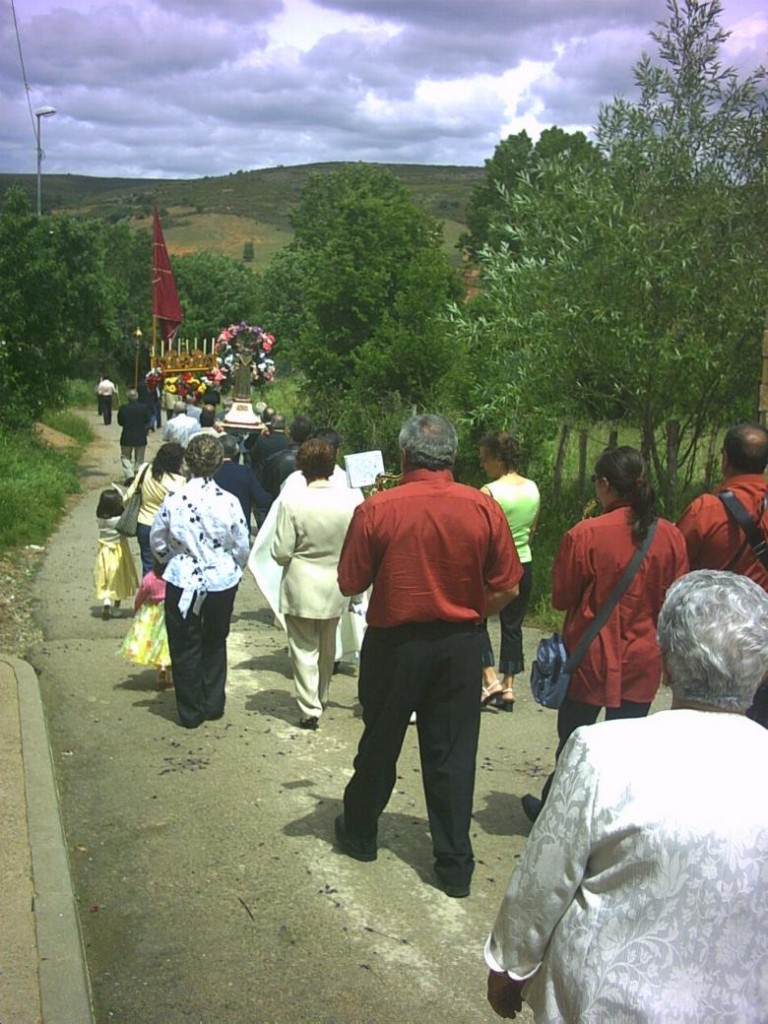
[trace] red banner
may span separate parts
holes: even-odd
[[[165,349],[174,337],[184,319],[184,313],[179,300],[175,279],[172,270],[156,206],[153,209],[154,221],[152,271],[152,315],[159,323]]]

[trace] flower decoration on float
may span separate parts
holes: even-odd
[[[224,328],[218,336],[215,345],[217,368],[211,375],[215,382],[223,390],[229,390],[241,356],[251,357],[250,372],[252,385],[271,382],[275,375],[275,363],[270,354],[277,343],[275,337],[258,326],[243,321]]]
[[[196,395],[204,398],[205,392],[213,385],[206,377],[194,375],[190,373],[181,373],[177,375],[171,375],[160,378],[165,392],[179,397],[183,399],[190,395]],[[149,386],[149,374],[146,380]]]

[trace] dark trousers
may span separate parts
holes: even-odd
[[[202,603],[199,616],[194,614],[191,607],[185,619],[178,608],[183,590],[168,582],[166,590],[165,615],[179,719],[184,727],[193,728],[206,719],[219,717],[224,713],[227,666],[226,644],[237,587],[219,592],[209,592]]]
[[[142,570],[142,575],[146,575],[152,568],[153,564],[153,558],[150,543],[150,533],[151,527],[145,524],[137,523],[137,539],[140,550],[140,554]]]
[[[602,708],[598,706],[576,701],[566,696],[558,712],[557,728],[559,741],[555,756],[556,762],[568,739],[578,727],[595,724]],[[647,717],[652,702],[642,703],[623,701],[619,706],[605,709],[605,721]],[[542,801],[545,801],[552,783],[553,775],[549,775],[542,792]]]
[[[112,418],[112,396],[105,395],[98,396],[98,410],[103,419],[104,425],[110,425]]]
[[[532,562],[523,563],[523,576],[519,585],[519,594],[499,612],[500,632],[499,670],[504,675],[516,676],[524,671],[523,642],[522,627],[530,600],[532,587]],[[494,664],[493,648],[486,629],[485,638],[485,648],[482,665],[489,666]]]
[[[417,725],[423,784],[438,876],[444,884],[461,885],[469,882],[475,864],[469,833],[472,809],[481,706],[477,698],[481,680],[482,631],[474,626],[424,622],[388,629],[367,627],[360,656],[359,693],[365,727],[354,763],[354,774],[344,793],[345,828],[351,837],[370,842],[376,840],[378,819],[388,802],[396,779],[396,766],[412,711],[417,711]]]

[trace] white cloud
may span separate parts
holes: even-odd
[[[91,0],[28,0],[18,13],[32,105],[51,104],[59,112],[45,124],[46,172],[172,177],[222,174],[241,169],[325,160],[355,160],[481,164],[505,135],[525,129],[533,138],[548,125],[587,130],[596,122],[600,104],[633,89],[632,68],[642,50],[655,51],[649,32],[664,11],[663,0],[491,0],[473,4],[458,0],[213,0],[121,0],[109,5]],[[34,171],[34,140],[10,13],[0,15],[0,131],[0,171]],[[734,31],[723,56],[743,70],[752,70],[766,51],[768,20],[762,0],[725,0],[724,25]]]

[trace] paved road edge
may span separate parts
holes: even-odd
[[[43,1024],[93,1024],[92,1003],[77,909],[73,891],[53,769],[50,746],[37,676],[28,662],[3,654],[0,659],[16,674],[30,846],[34,887],[34,912],[39,958],[39,977]]]

